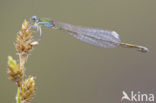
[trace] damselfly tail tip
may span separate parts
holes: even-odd
[[[140,52],[145,53],[149,52],[149,49],[143,46],[136,45],[132,44],[124,43],[120,43],[120,46],[125,47],[131,48],[135,48]]]
[[[141,46],[137,46],[139,47],[138,50],[140,52],[145,53],[149,52],[149,49],[145,47]]]

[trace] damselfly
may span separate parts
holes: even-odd
[[[36,29],[40,32],[40,38],[42,35],[42,28],[40,27],[44,26],[50,28],[52,28],[62,30],[67,32],[71,35],[78,39],[87,43],[98,47],[109,48],[123,47],[130,48],[135,48],[139,51],[145,53],[149,51],[148,48],[147,48],[143,46],[135,45],[121,42],[120,37],[118,33],[114,31],[105,30],[101,29],[92,28],[77,26],[74,25],[61,22],[53,21],[52,19],[46,18],[39,18],[38,20],[37,16],[32,16],[31,21],[30,19],[32,27]]]

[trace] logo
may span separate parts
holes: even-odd
[[[131,91],[129,94],[124,91],[122,91],[122,96],[121,101],[126,101],[137,102],[141,103],[139,102],[154,102],[154,94],[150,93],[150,94],[141,93],[140,91],[137,92]]]

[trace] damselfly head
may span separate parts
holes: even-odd
[[[30,20],[32,22],[30,23],[35,22],[36,22],[38,18],[36,17],[38,16],[32,16]]]

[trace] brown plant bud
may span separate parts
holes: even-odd
[[[22,103],[26,103],[31,101],[33,98],[34,94],[36,90],[36,88],[34,88],[35,84],[35,78],[30,76],[26,79],[26,80],[22,82],[22,84],[20,94],[20,99]]]
[[[10,55],[8,58],[8,74],[11,76],[7,79],[17,82],[21,81],[23,76],[24,70],[22,69],[20,69],[20,65],[15,62],[17,61],[13,60],[13,59]]]
[[[34,45],[35,47],[35,44],[39,43],[38,42],[33,40],[33,33],[31,31],[31,27],[29,22],[25,20],[23,24],[22,25],[21,31],[19,31],[17,36],[16,43],[15,42],[16,49],[19,55],[23,55],[27,56],[31,51],[33,47]]]

